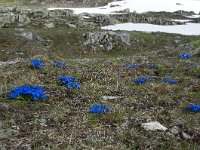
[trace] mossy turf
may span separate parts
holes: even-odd
[[[17,50],[18,48],[27,52],[24,58],[38,58],[44,61],[44,69],[31,69],[29,61],[20,62],[13,64],[0,66],[0,85],[1,89],[0,112],[0,147],[7,149],[98,149],[195,149],[199,149],[200,141],[200,117],[199,113],[194,113],[183,110],[190,103],[199,103],[200,80],[199,75],[200,60],[198,53],[198,46],[192,46],[187,50],[194,55],[191,59],[182,60],[177,58],[177,55],[185,50],[191,42],[197,40],[198,37],[175,35],[159,33],[149,33],[131,32],[130,34],[137,39],[132,46],[133,48],[128,51],[122,50],[108,52],[94,53],[81,46],[81,36],[86,30],[71,30],[58,29],[56,32],[52,30],[31,30],[44,39],[48,39],[52,41],[51,48],[41,51],[46,45],[41,41],[29,41],[15,36],[11,40],[12,34],[3,35],[7,40],[0,44],[7,45],[7,49]],[[20,97],[16,100],[8,100],[6,94],[12,87],[25,84],[36,84],[45,88],[47,99],[44,101],[33,101],[29,98]],[[82,88],[66,90],[66,87],[60,85],[57,77],[60,75],[71,75],[77,78]],[[141,128],[140,124],[150,121],[158,121],[169,129],[165,132],[158,131],[154,132],[145,130]],[[95,114],[89,113],[89,106],[93,103],[100,103],[108,105],[113,109],[110,112],[101,114]],[[154,77],[155,80],[146,82],[138,85],[133,82],[133,79],[141,76]],[[161,83],[160,79],[164,77],[171,77],[177,79],[177,84]],[[57,68],[51,64],[55,60],[60,60],[68,62],[61,68]],[[114,100],[109,100],[105,101],[100,98],[105,95],[112,96],[120,96],[121,98]],[[124,65],[130,63],[138,63],[140,67],[128,69],[126,65]],[[171,129],[175,126],[180,127],[180,132],[175,135],[171,133]],[[150,68],[145,64],[150,63],[156,64],[156,68]],[[83,55],[75,54],[77,48],[80,52],[87,51]],[[184,139],[183,132],[189,135],[192,139]],[[15,57],[11,55],[7,55],[7,60]],[[178,38],[182,43],[172,42]],[[9,33],[10,31],[5,30],[0,32]],[[30,44],[23,44],[24,40]],[[70,44],[65,44],[68,40]],[[73,59],[69,57],[73,55]]]

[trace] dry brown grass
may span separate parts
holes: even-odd
[[[189,50],[194,56],[188,60],[179,60],[176,55],[184,51],[184,47],[176,47],[172,44],[170,49],[150,49],[141,46],[145,51],[131,51],[129,55],[119,56],[116,52],[111,54],[105,53],[104,57],[98,58],[88,54],[87,59],[67,59],[61,54],[66,51],[55,51],[47,53],[41,52],[36,56],[31,58],[39,58],[44,61],[44,69],[40,70],[31,69],[28,61],[18,63],[4,66],[0,66],[0,96],[0,147],[7,149],[111,149],[199,149],[200,133],[200,117],[199,113],[193,113],[182,110],[190,102],[199,102],[200,92],[199,72],[200,64],[197,47],[194,47]],[[14,86],[25,84],[37,84],[45,88],[47,99],[44,101],[32,101],[29,99],[18,98],[17,100],[7,100],[6,93]],[[76,77],[80,83],[81,88],[67,91],[65,87],[60,85],[57,78],[60,75],[72,75]],[[158,121],[169,129],[165,132],[156,132],[146,131],[141,128],[140,124],[149,121]],[[101,114],[93,114],[89,113],[89,106],[93,103],[100,103],[108,105],[113,109],[110,112]],[[138,85],[133,82],[133,79],[141,76],[153,76],[155,80]],[[160,79],[167,76],[175,78],[178,82],[177,84],[161,83]],[[62,68],[56,68],[51,64],[53,60],[58,60],[67,61],[67,64]],[[151,48],[156,45],[150,45],[152,34],[137,33],[140,38],[144,38]],[[139,69],[126,69],[125,62],[132,62],[140,64]],[[120,96],[124,98],[113,100],[103,101],[100,97],[105,95]],[[171,130],[174,126],[179,126],[180,132],[176,135],[172,134]],[[62,45],[61,38],[54,41],[54,48],[58,48]],[[155,69],[147,67],[145,63],[155,63],[158,67]],[[183,132],[191,136],[191,139],[184,139]],[[190,41],[194,37],[183,37],[183,39]],[[177,36],[173,35],[171,40]],[[162,38],[161,33],[158,38]],[[110,60],[113,64],[109,64]],[[159,44],[164,45],[164,43]]]
[[[18,63],[2,69],[1,76],[2,81],[0,86],[7,85],[2,91],[6,92],[15,85],[32,84],[38,84],[45,87],[47,98],[44,102],[23,101],[19,100],[9,101],[3,96],[2,107],[5,111],[1,112],[2,120],[2,126],[1,141],[3,141],[5,148],[19,149],[23,148],[42,149],[133,149],[177,149],[181,148],[198,149],[199,145],[199,113],[196,114],[183,111],[183,107],[197,98],[195,94],[198,94],[199,86],[199,79],[185,74],[187,71],[186,67],[187,61],[181,61],[174,57],[171,63],[166,60],[162,61],[158,59],[154,63],[159,62],[158,71],[162,72],[157,78],[153,73],[155,69],[150,69],[144,65],[146,59],[140,63],[139,69],[124,70],[120,72],[117,70],[124,67],[124,61],[137,62],[137,56],[131,57],[123,57],[107,59],[94,59],[84,62],[79,59],[75,60],[68,60],[68,64],[63,69],[55,68],[49,63],[50,61],[44,58],[46,67],[42,70],[32,70],[27,63]],[[180,135],[173,135],[169,130],[166,132],[153,132],[145,131],[140,127],[140,123],[157,120],[170,129],[174,126],[179,126],[182,132],[185,132],[194,138],[190,140],[186,140]],[[72,89],[68,93],[64,87],[59,85],[57,81],[57,75],[67,75],[67,74],[76,76],[80,83],[81,89]],[[105,114],[92,114],[88,113],[90,103],[101,103],[106,104],[112,107],[112,111]],[[133,75],[140,76],[155,76],[156,80],[139,85],[133,84]],[[172,74],[174,78],[178,79],[178,83],[173,85],[159,82],[160,78],[168,73],[168,71]],[[112,101],[102,101],[100,97],[104,95],[122,96],[125,98]],[[113,61],[112,65],[107,64],[108,61]]]

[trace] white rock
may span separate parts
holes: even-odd
[[[157,130],[165,131],[168,129],[159,123],[159,122],[156,121],[154,122],[142,123],[141,126],[146,130],[156,131]]]
[[[15,35],[24,37],[30,40],[33,40],[33,33],[31,32],[23,32],[19,33],[15,33]]]
[[[182,134],[183,138],[187,140],[192,139],[192,136],[191,136],[184,132],[182,132]]]
[[[121,98],[123,97],[117,96],[102,96],[101,99],[104,100],[112,100]]]
[[[175,126],[171,129],[171,133],[175,135],[178,135],[180,131],[180,128],[176,126]]]
[[[45,23],[44,26],[46,28],[50,28],[48,29],[54,28],[55,28],[55,27],[54,23]]]

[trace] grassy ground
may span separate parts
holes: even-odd
[[[36,54],[35,58],[43,59],[45,68],[40,70],[30,69],[30,62],[20,62],[12,65],[4,66],[0,66],[1,89],[0,114],[0,147],[7,149],[97,149],[194,149],[200,149],[200,117],[199,113],[193,113],[182,110],[191,102],[199,102],[200,94],[200,69],[199,48],[197,44],[195,47],[189,46],[195,43],[199,37],[193,37],[167,34],[157,33],[150,34],[137,32],[131,32],[131,34],[136,40],[132,41],[133,46],[129,51],[121,50],[116,50],[109,52],[93,53],[88,50],[86,54],[80,55],[72,52],[77,49],[81,52],[88,48],[81,46],[81,35],[85,30],[78,30],[80,31],[58,29],[57,32],[51,30],[47,31],[38,29],[32,31],[43,37],[52,40],[51,48],[41,52],[38,48],[45,48],[44,42],[32,41],[31,43],[24,39],[13,36],[12,31],[0,31],[6,41],[0,43],[1,47],[10,41],[6,48],[14,50],[20,48],[27,53],[23,58],[31,58]],[[6,94],[12,87],[25,84],[37,84],[45,88],[47,99],[44,101],[32,101],[26,98],[20,97],[16,100],[8,100]],[[81,88],[67,91],[65,87],[60,85],[57,78],[60,75],[72,75],[76,77],[80,83]],[[149,121],[158,121],[169,129],[165,132],[157,131],[146,131],[139,125]],[[89,106],[93,103],[99,103],[109,105],[112,109],[109,113],[95,114],[89,113]],[[155,80],[138,85],[133,82],[133,79],[141,76],[153,76]],[[177,54],[186,51],[192,53],[193,57],[187,60],[181,60],[177,58]],[[56,68],[51,64],[53,60],[58,60],[67,61],[67,64],[62,68]],[[177,79],[177,84],[161,83],[160,79],[164,77],[171,77]],[[103,101],[100,97],[105,95],[112,96],[121,96],[121,99]],[[138,63],[139,67],[135,69],[127,69],[127,64]],[[176,135],[171,133],[171,129],[176,125],[180,130]],[[151,68],[147,67],[146,63],[152,63],[156,64],[157,68]],[[190,139],[184,138],[183,132],[189,135]],[[181,40],[181,43],[172,42],[176,39]],[[8,60],[15,56],[9,55]],[[25,48],[30,48],[31,52]],[[82,58],[87,56],[87,60]],[[70,58],[73,54],[74,58]],[[11,40],[9,36],[13,37]]]

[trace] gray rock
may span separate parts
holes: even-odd
[[[130,45],[130,37],[128,33],[118,33],[110,31],[106,31],[108,32],[88,32],[84,34],[85,43],[84,43],[85,45],[98,43],[103,42],[112,41],[113,38],[117,40],[121,40],[121,42],[126,43],[124,44]]]
[[[31,22],[28,16],[24,14],[23,15],[19,15],[18,22],[24,24],[22,25],[27,25],[27,24],[31,23]]]
[[[121,99],[123,97],[119,96],[102,96],[101,99],[104,100],[110,100]]]
[[[22,14],[26,12],[26,11],[23,7],[17,6],[18,7],[14,7],[12,11],[14,13],[18,14]]]
[[[56,17],[67,17],[73,15],[73,11],[68,9],[63,9],[65,10],[53,10],[49,11],[48,16],[51,17],[55,18]]]
[[[69,23],[68,22],[67,27],[72,28],[76,28],[76,25],[74,25]]]
[[[4,13],[8,13],[12,11],[13,8],[7,7],[0,7],[0,14]]]
[[[48,29],[53,28],[55,27],[54,23],[45,23],[44,26],[46,28],[50,28]]]
[[[193,138],[193,137],[184,132],[182,132],[182,137],[187,140],[189,140]]]
[[[21,36],[26,38],[30,40],[33,40],[33,36],[32,32],[23,32],[21,33],[16,33],[15,35]]]
[[[175,126],[171,129],[171,133],[175,135],[178,135],[180,131],[180,128],[176,126]]]
[[[5,25],[6,24],[0,21],[0,28],[4,27]]]
[[[117,45],[130,45],[130,37],[128,33],[121,33],[123,32],[118,33],[110,31],[107,31],[103,32],[88,32],[83,35],[84,39],[84,45],[98,45],[98,46],[102,45],[108,50],[110,50],[114,48],[116,44]]]
[[[0,67],[10,65],[15,64],[19,62],[25,62],[27,60],[20,58],[14,60],[3,62],[4,61],[0,61]]]
[[[0,22],[5,23],[11,23],[15,22],[16,18],[15,14],[11,12],[7,13],[0,14]]]
[[[44,8],[39,8],[41,9],[33,9],[30,13],[30,15],[34,18],[43,18],[48,17],[49,13],[48,9]]]

